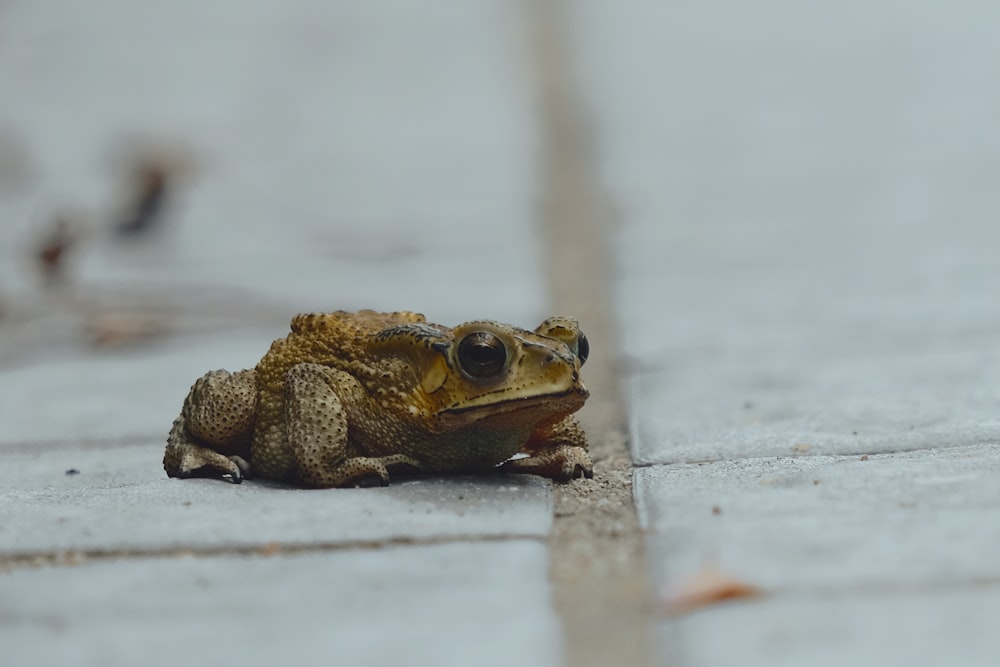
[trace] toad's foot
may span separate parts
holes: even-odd
[[[534,455],[523,458],[511,460],[503,464],[500,469],[506,472],[532,474],[548,477],[558,481],[568,481],[580,477],[593,478],[593,463],[588,453],[583,447],[570,445],[560,445],[550,449],[546,448],[538,451]]]
[[[388,469],[397,466],[406,466],[416,469],[421,469],[419,462],[405,455],[393,455],[382,457],[358,457],[350,458],[330,469],[314,470],[306,481],[308,485],[322,488],[329,487],[355,487],[388,486],[390,481]]]
[[[163,464],[168,476],[180,478],[199,477],[230,478],[232,482],[238,484],[250,477],[250,465],[245,459],[237,455],[227,456],[206,447],[188,442],[171,444],[165,452]]]

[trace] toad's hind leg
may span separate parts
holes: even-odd
[[[168,437],[163,463],[168,476],[182,478],[196,476],[229,477],[237,484],[250,475],[250,467],[248,463],[250,435],[256,408],[256,387],[254,370],[246,370],[233,374],[223,370],[209,372],[194,383],[184,403],[181,414],[175,421]]]
[[[343,394],[356,391],[355,402],[364,393],[356,379],[342,371],[311,363],[303,363],[292,367],[286,375],[285,390],[286,425],[288,442],[297,466],[299,480],[306,486],[321,488],[353,486],[389,483],[388,467],[401,465],[419,468],[418,461],[404,455],[394,455],[379,457],[359,456],[348,440],[348,420],[343,401]]]
[[[507,472],[533,474],[544,476],[560,481],[567,481],[581,477],[593,478],[593,464],[587,450],[586,435],[573,417],[568,417],[554,425],[546,427],[532,435],[521,451],[530,455],[525,458],[515,459],[507,462],[500,468]]]

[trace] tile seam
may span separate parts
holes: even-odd
[[[528,533],[505,533],[490,535],[447,535],[416,537],[401,536],[378,539],[308,542],[287,542],[277,541],[243,545],[174,545],[158,548],[107,548],[51,550],[0,553],[0,573],[18,569],[45,567],[70,567],[89,563],[126,560],[144,560],[162,558],[258,557],[263,558],[305,554],[356,551],[369,551],[394,548],[523,541],[547,543],[547,536]]]
[[[554,523],[550,543],[550,574],[554,606],[562,624],[564,665],[651,665],[651,606],[645,544],[632,491],[632,462],[628,451],[623,389],[621,385],[616,314],[613,307],[614,256],[610,236],[614,219],[608,194],[599,179],[591,133],[577,86],[569,30],[573,5],[561,0],[524,1],[520,4],[530,78],[533,85],[540,142],[538,225],[548,277],[552,313],[577,317],[591,342],[592,353],[583,372],[593,395],[579,416],[590,438],[596,478],[554,486]]]

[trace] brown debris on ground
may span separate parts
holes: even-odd
[[[64,284],[67,280],[67,270],[68,260],[77,244],[79,235],[78,229],[80,224],[67,214],[57,214],[43,233],[35,250],[35,258],[38,269],[43,279],[43,284],[47,287],[51,287]]]
[[[162,319],[145,313],[121,310],[95,313],[86,322],[87,337],[94,346],[101,347],[112,347],[143,342],[149,339],[166,333],[167,328],[165,323]]]
[[[714,566],[709,566],[682,579],[664,593],[660,601],[660,609],[666,616],[677,616],[684,615],[711,605],[731,600],[757,597],[763,593],[761,589],[724,572]]]

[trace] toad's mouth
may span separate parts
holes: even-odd
[[[589,391],[583,387],[574,387],[561,392],[499,400],[483,404],[478,403],[461,407],[448,408],[439,412],[439,419],[447,425],[463,425],[498,415],[544,407],[553,412],[571,413],[581,408],[589,396]]]

